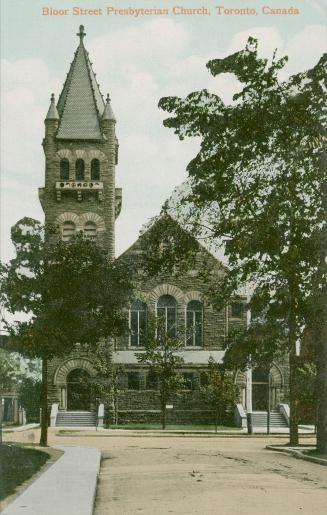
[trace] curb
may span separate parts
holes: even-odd
[[[325,466],[327,466],[327,459],[320,458],[312,456],[305,454],[305,451],[296,450],[291,448],[282,448],[272,445],[267,445],[266,449],[279,452],[285,453],[290,455],[298,459],[302,459],[302,460],[311,462]]]
[[[35,429],[40,427],[40,424],[38,423],[30,423],[32,424],[27,424],[22,426],[10,427],[3,427],[2,430],[3,433],[9,433],[20,432],[28,430]]]

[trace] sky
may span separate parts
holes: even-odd
[[[10,241],[10,227],[24,215],[43,221],[43,213],[38,200],[38,187],[43,187],[45,161],[41,144],[44,133],[44,120],[49,106],[51,93],[58,98],[79,40],[76,34],[81,23],[85,26],[86,37],[84,41],[104,97],[109,91],[117,122],[116,130],[120,145],[118,166],[116,170],[116,186],[124,189],[122,211],[116,223],[116,255],[120,254],[136,240],[143,224],[159,213],[162,204],[187,177],[186,166],[197,153],[199,141],[195,139],[180,141],[172,130],[163,126],[164,113],[157,108],[160,97],[171,95],[185,96],[192,91],[206,88],[230,102],[239,84],[231,74],[214,79],[204,66],[209,59],[224,57],[243,48],[249,35],[258,38],[260,55],[270,57],[276,47],[280,56],[289,55],[289,62],[281,73],[282,78],[315,65],[326,48],[327,4],[324,0],[262,0],[224,0],[179,1],[163,0],[98,1],[92,0],[54,0],[50,2],[35,0],[1,0],[1,144],[0,148],[1,168],[1,259],[7,260],[13,257],[13,248]],[[168,9],[168,15],[139,15],[107,14],[107,7],[115,9]],[[211,14],[174,14],[172,9],[181,5],[188,9],[203,7]],[[264,14],[263,10],[292,7],[300,12],[292,15]],[[239,15],[234,12],[240,8],[254,9],[257,14]],[[67,11],[66,15],[45,15],[43,8],[53,8],[52,12]],[[82,14],[82,9],[94,10],[103,14]],[[216,5],[225,8],[217,15]]]

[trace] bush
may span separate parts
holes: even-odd
[[[27,422],[31,423],[40,421],[41,392],[41,381],[36,380],[32,378],[25,377],[22,381],[19,388],[19,404],[26,410],[26,414]]]

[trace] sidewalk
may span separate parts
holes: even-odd
[[[49,429],[55,430],[58,435],[69,433],[77,435],[81,434],[85,431],[94,432],[93,436],[122,436],[126,435],[131,436],[143,435],[147,436],[176,435],[186,435],[190,436],[194,435],[233,436],[240,436],[249,434],[247,428],[236,428],[232,430],[218,430],[216,433],[214,429],[164,429],[141,429],[119,428],[117,429],[113,427],[107,428],[98,428],[97,430],[93,427],[76,427],[60,426]],[[289,434],[289,427],[273,427],[270,428],[270,435],[285,435]],[[304,435],[314,435],[314,426],[299,426],[299,434]],[[267,428],[254,426],[253,429],[253,434],[263,435],[267,435]]]
[[[310,434],[314,435],[315,434],[315,430],[314,426],[306,426],[302,425],[298,427],[298,430],[299,434]],[[289,427],[271,427],[270,429],[270,433],[273,434],[289,434]],[[267,429],[263,427],[253,427],[253,433],[257,434],[261,433],[267,433]],[[244,431],[242,432],[247,432],[247,431],[246,427]]]
[[[40,427],[40,424],[38,423],[32,423],[28,424],[19,426],[13,426],[3,427],[2,430],[3,433],[19,432],[27,430],[34,429]]]
[[[101,453],[98,449],[77,447],[78,446],[55,446],[64,451],[64,455],[33,483],[3,511],[1,515],[92,515],[97,483],[97,477],[99,472]]]

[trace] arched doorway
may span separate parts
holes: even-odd
[[[263,367],[258,367],[252,370],[252,407],[253,411],[267,411],[268,407],[268,400],[269,378],[269,371]]]
[[[83,410],[88,411],[91,409],[92,399],[92,392],[91,377],[89,373],[85,370],[80,368],[76,368],[69,372],[67,376],[67,409],[72,411],[75,410]]]

